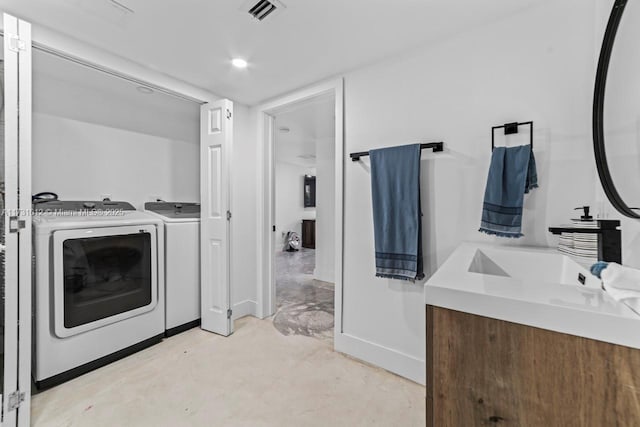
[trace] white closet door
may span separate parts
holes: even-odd
[[[229,223],[231,219],[230,206],[230,164],[233,139],[233,103],[228,100],[221,100],[201,106],[201,148],[200,153],[201,179],[201,309],[202,329],[226,336],[232,333],[230,294],[230,228]]]
[[[31,220],[29,211],[31,206],[31,28],[29,24],[5,13],[3,17],[4,29],[4,70],[4,102],[3,107],[4,125],[3,144],[4,156],[2,160],[0,175],[3,188],[3,226],[0,233],[3,266],[2,287],[4,292],[3,321],[3,386],[2,399],[3,411],[2,426],[28,426],[30,407],[31,327]]]

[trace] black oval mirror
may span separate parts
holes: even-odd
[[[635,3],[627,4],[627,0],[615,0],[605,33],[600,54],[596,77],[593,110],[593,135],[594,151],[598,173],[605,193],[612,204],[623,215],[634,218],[640,218],[640,210],[634,207],[640,206],[640,78],[640,53],[638,47],[640,32],[640,4]]]

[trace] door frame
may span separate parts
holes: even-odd
[[[31,98],[31,24],[5,13],[2,20],[3,28],[7,28],[7,33],[3,33],[4,51],[4,89],[5,139],[4,143],[5,157],[5,211],[2,219],[5,224],[5,274],[4,375],[2,387],[3,426],[28,426],[30,422],[31,354],[31,303],[32,257],[30,212],[31,208]],[[11,230],[11,223],[15,224],[15,230]]]
[[[322,96],[333,95],[335,104],[335,192],[335,223],[334,235],[335,255],[334,261],[335,267],[334,280],[335,288],[334,307],[335,313],[334,344],[343,331],[342,312],[343,286],[343,204],[345,155],[344,150],[344,82],[341,77],[303,89],[265,103],[257,107],[258,171],[258,202],[258,275],[257,298],[257,317],[265,318],[275,314],[275,234],[273,228],[275,221],[275,156],[274,147],[275,131],[274,126],[275,114],[284,112],[301,103]]]
[[[19,341],[18,345],[19,359],[18,385],[21,391],[25,391],[25,399],[18,409],[18,426],[25,427],[30,424],[31,398],[26,396],[30,391],[31,384],[32,318],[32,230],[28,221],[26,228],[21,231],[19,238],[20,267],[19,276],[20,283],[19,302]],[[21,192],[19,202],[20,212],[29,212],[32,206],[32,103],[32,49],[28,46],[26,52],[20,55],[19,62],[20,71],[19,130],[19,180]],[[32,25],[28,22],[19,19],[19,36],[29,44],[32,40]]]

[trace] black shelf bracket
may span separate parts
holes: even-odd
[[[598,261],[613,262],[622,264],[622,258],[620,220],[597,220],[598,228],[580,227],[578,223],[574,226],[549,227],[550,233],[558,235],[564,233],[594,234],[598,235],[597,239]]]

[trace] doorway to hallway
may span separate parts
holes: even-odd
[[[273,253],[274,257],[276,310],[273,319],[274,325],[283,335],[301,335],[332,340],[334,324],[334,274],[335,150],[335,100],[333,96],[323,95],[292,106],[285,111],[274,115],[274,177],[275,233]]]

